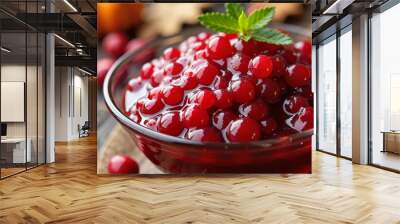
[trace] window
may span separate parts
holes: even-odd
[[[336,69],[336,36],[334,36],[325,43],[319,45],[318,52],[318,115],[318,149],[324,151],[332,153],[336,153],[336,94],[336,78],[337,74]]]
[[[342,31],[340,38],[340,94],[339,92],[340,100],[340,154],[345,157],[352,158],[352,38],[351,25]]]
[[[371,61],[371,96],[370,101],[371,139],[372,143],[371,148],[371,162],[376,165],[382,166],[393,169],[400,170],[400,132],[400,102],[399,98],[400,92],[400,70],[398,53],[400,52],[400,45],[396,44],[400,38],[400,33],[398,29],[393,29],[398,26],[398,21],[400,21],[400,5],[397,5],[379,14],[375,14],[371,19]]]

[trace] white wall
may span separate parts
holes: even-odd
[[[78,125],[83,125],[88,119],[88,78],[82,75],[84,74],[75,68],[67,67],[56,67],[56,76],[55,107],[55,125],[56,129],[55,136],[55,141],[68,141],[76,139],[79,137],[78,129]]]

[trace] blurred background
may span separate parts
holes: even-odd
[[[125,141],[130,137],[124,138],[124,133],[117,124],[113,117],[111,117],[104,103],[101,86],[107,70],[123,51],[128,50],[133,50],[142,46],[147,40],[160,38],[177,34],[183,32],[187,29],[191,29],[202,26],[197,21],[198,16],[207,11],[224,11],[224,4],[219,3],[170,3],[166,4],[160,3],[97,3],[97,17],[98,47],[97,57],[98,57],[97,71],[98,83],[98,130],[98,173],[103,173],[107,172],[105,168],[109,158],[113,155],[126,153],[131,154],[131,150],[133,143]],[[258,8],[269,6],[273,6],[277,9],[275,15],[271,24],[283,24],[294,25],[307,32],[311,38],[311,8],[309,4],[287,3],[249,3],[244,5],[248,14]],[[105,54],[102,43],[104,39],[109,38],[113,35],[119,39],[128,39],[123,41],[128,41],[126,49],[114,49],[116,52],[112,54]],[[153,58],[156,51],[146,50],[140,58],[138,58],[137,63],[143,63]],[[158,172],[151,164],[147,165],[141,164],[141,173],[145,173],[149,174]],[[145,158],[141,158],[141,154],[138,151],[135,157],[139,163],[146,163]]]

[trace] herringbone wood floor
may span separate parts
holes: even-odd
[[[366,166],[353,165],[348,161],[320,153],[313,153],[313,175],[239,175],[199,177],[121,177],[101,177],[96,175],[96,141],[93,136],[77,142],[57,145],[57,163],[40,167],[7,179],[0,181],[0,223],[164,223],[334,223],[400,223],[400,175],[375,168]]]

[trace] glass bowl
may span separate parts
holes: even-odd
[[[149,160],[163,171],[167,173],[192,174],[207,173],[311,173],[311,137],[314,130],[309,130],[287,136],[264,140],[242,143],[212,143],[196,142],[156,132],[133,122],[124,112],[124,99],[125,87],[130,78],[138,76],[141,64],[137,64],[132,59],[148,48],[157,49],[159,56],[166,47],[176,46],[182,41],[192,35],[204,31],[199,29],[189,29],[175,36],[149,41],[142,48],[135,51],[128,52],[120,57],[114,64],[106,76],[103,88],[105,102],[111,113],[116,119],[129,132],[131,137],[140,149]],[[294,39],[309,38],[302,28],[289,26],[280,27],[290,34]]]

